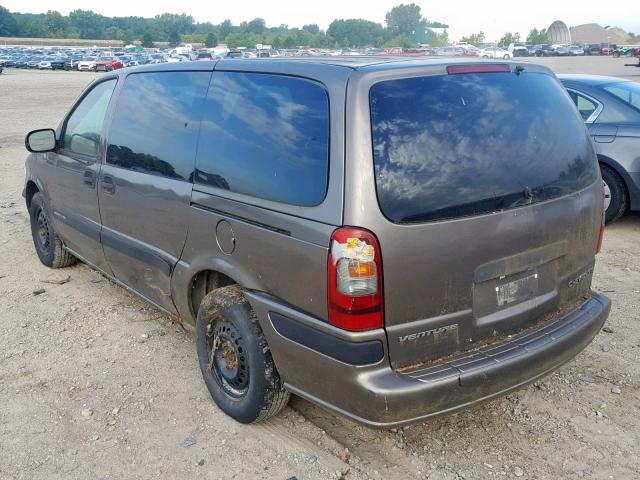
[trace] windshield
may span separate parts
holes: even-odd
[[[555,198],[579,190],[593,183],[597,177],[594,154],[583,124],[567,94],[553,77],[545,74],[524,72],[519,75],[512,73],[488,73],[419,77],[386,81],[375,84],[370,91],[370,101],[375,172],[378,198],[382,212],[392,221],[406,223],[454,218],[498,211]]]
[[[640,111],[640,86],[634,82],[630,81],[628,82],[623,82],[606,85],[603,88],[607,91],[637,110]]]

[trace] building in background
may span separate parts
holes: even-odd
[[[572,37],[571,32],[567,25],[563,21],[557,20],[550,25],[547,30],[547,37],[549,42],[553,44],[572,44]]]

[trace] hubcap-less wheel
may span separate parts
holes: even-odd
[[[608,209],[611,203],[611,193],[610,189],[608,185],[605,181],[603,181],[604,187],[604,207],[605,211]]]
[[[43,210],[40,210],[38,214],[37,221],[37,237],[40,248],[44,251],[48,251],[50,244],[50,231],[49,226],[48,219],[46,215]]]
[[[244,342],[238,331],[231,322],[224,320],[208,326],[207,336],[209,353],[209,369],[219,386],[229,395],[233,397],[242,397],[246,392],[249,385],[249,369]]]

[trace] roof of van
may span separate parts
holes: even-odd
[[[559,74],[558,77],[561,80],[571,82],[582,83],[582,84],[595,86],[598,85],[622,82],[631,81],[624,78],[609,76],[594,75],[584,74]]]

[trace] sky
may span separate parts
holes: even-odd
[[[185,0],[170,2],[139,0],[50,0],[43,5],[42,0],[0,0],[0,4],[13,12],[43,13],[51,8],[65,15],[76,9],[90,10],[108,16],[136,16],[151,17],[161,13],[186,13],[191,15],[199,22],[219,23],[228,18],[235,24],[258,17],[264,18],[268,27],[286,24],[290,27],[300,27],[305,24],[315,23],[325,30],[333,19],[362,18],[384,24],[385,14],[395,5],[402,3],[416,3],[421,6],[423,16],[430,20],[448,23],[451,40],[483,30],[487,41],[497,41],[506,31],[519,32],[525,37],[531,28],[547,28],[554,20],[562,20],[570,26],[586,23],[598,23],[603,26],[617,26],[640,35],[640,2],[636,0],[620,0],[610,5],[599,0],[576,0],[494,1],[452,0],[437,2],[429,2],[410,0],[321,0],[317,1],[299,0],[271,0],[267,1],[247,0],[223,2],[208,2],[200,0]]]

